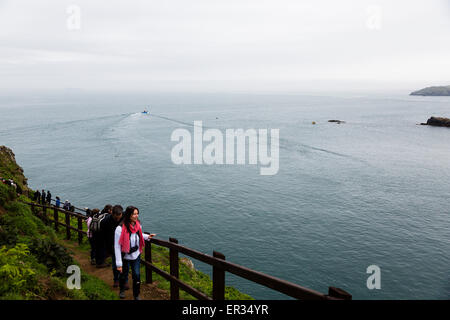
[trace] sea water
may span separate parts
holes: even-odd
[[[182,245],[210,254],[215,250],[223,253],[228,261],[325,293],[329,286],[339,287],[351,293],[355,299],[450,299],[450,129],[416,125],[432,116],[450,116],[450,97],[415,97],[404,95],[355,96],[214,94],[92,94],[71,92],[67,94],[4,96],[0,99],[0,143],[12,148],[29,181],[29,187],[48,190],[63,201],[67,199],[79,207],[102,208],[106,203],[138,206],[144,230],[163,238],[176,237]],[[171,159],[171,151],[176,143],[169,139],[176,128],[193,129],[194,121],[201,121],[205,127],[219,129],[279,129],[279,171],[273,176],[260,175],[258,165],[175,165]],[[284,295],[227,273],[226,283],[258,299],[286,299]],[[368,289],[368,267],[374,265],[381,269],[381,289]],[[195,260],[195,267],[211,275],[211,267]],[[330,119],[344,120],[342,124],[330,123]],[[150,115],[141,114],[144,109],[149,109]]]

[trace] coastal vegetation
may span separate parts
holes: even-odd
[[[51,227],[45,225],[40,219],[33,215],[29,206],[23,203],[31,200],[27,196],[29,189],[22,168],[16,164],[13,152],[9,149],[2,146],[0,150],[0,177],[7,179],[12,179],[21,189],[23,194],[19,195],[14,187],[0,182],[0,299],[13,300],[25,300],[29,299],[38,300],[65,299],[89,300],[96,299],[115,299],[116,295],[101,281],[81,271],[81,280],[84,284],[80,290],[69,290],[66,285],[66,270],[68,266],[76,264],[69,252],[60,242],[57,235]]]
[[[13,180],[18,188],[0,182],[0,299],[15,300],[31,299],[50,300],[54,299],[63,300],[118,300],[118,294],[104,281],[81,270],[81,290],[71,290],[67,288],[66,281],[68,276],[67,267],[71,265],[80,265],[72,258],[73,254],[67,245],[68,241],[64,239],[66,229],[62,228],[57,232],[32,213],[30,206],[24,203],[32,201],[29,197],[34,191],[29,188],[21,167],[16,163],[14,153],[8,148],[0,146],[0,177]],[[212,297],[212,281],[208,275],[195,269],[191,261],[186,258],[181,258],[179,272],[181,280]],[[152,244],[152,253],[153,263],[162,270],[169,272],[169,250]],[[247,300],[252,298],[232,287],[225,287],[225,298],[235,300]],[[168,291],[171,283],[154,273],[153,280],[158,288]],[[76,246],[79,251],[89,254],[89,246],[86,240],[80,245],[73,241],[71,247]],[[195,298],[180,289],[180,299],[193,299]],[[145,283],[145,271],[142,265],[141,278]],[[76,220],[70,219],[73,227],[78,227]],[[77,239],[77,232],[72,230],[72,239]],[[64,215],[60,213],[59,220],[64,222]],[[87,229],[83,222],[83,231]]]

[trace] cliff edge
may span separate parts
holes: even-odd
[[[21,190],[25,191],[25,192],[29,190],[27,183],[27,179],[24,175],[24,171],[16,162],[15,155],[11,149],[5,146],[0,146],[0,177],[6,179],[11,179],[19,186]]]

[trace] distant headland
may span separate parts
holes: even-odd
[[[431,86],[433,87],[429,87],[410,93],[410,95],[423,96],[450,96],[450,86]]]

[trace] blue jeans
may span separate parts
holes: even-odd
[[[131,266],[133,285],[136,283],[140,283],[140,255],[134,260],[127,260],[122,258],[122,273],[120,273],[119,283],[120,287],[120,290],[123,291],[124,285],[128,280],[128,275],[130,267]]]

